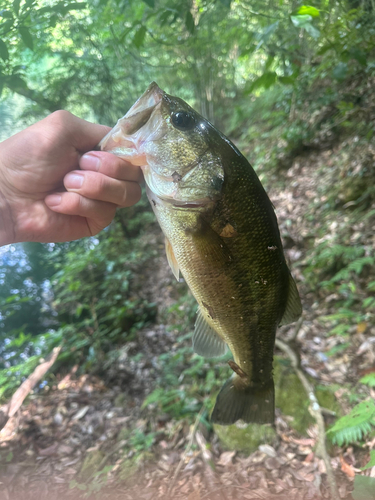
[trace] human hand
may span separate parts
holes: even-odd
[[[54,242],[68,241],[97,234],[111,222],[118,207],[128,207],[139,201],[141,194],[139,183],[142,179],[140,168],[132,165],[112,154],[100,151],[91,151],[111,128],[94,124],[78,118],[67,111],[57,111],[23,131],[0,143],[0,245],[25,241]]]

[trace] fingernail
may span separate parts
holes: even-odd
[[[50,196],[46,197],[45,202],[48,206],[56,206],[60,204],[61,202],[61,195],[55,194],[53,195],[48,195]]]
[[[84,178],[83,175],[75,173],[70,173],[65,177],[64,182],[65,187],[68,188],[76,189],[82,187],[83,182]]]
[[[98,172],[100,165],[101,161],[100,158],[92,154],[88,153],[89,154],[84,154],[81,159],[81,162],[83,162],[83,166],[88,169],[91,170],[97,170]]]

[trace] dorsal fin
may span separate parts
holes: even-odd
[[[288,293],[287,303],[285,309],[283,316],[280,323],[280,326],[289,324],[297,320],[301,316],[302,312],[302,307],[297,287],[293,278],[291,274],[289,274]]]
[[[167,238],[165,238],[165,247],[168,263],[173,273],[177,280],[178,282],[179,280],[179,266],[175,256],[174,253],[172,246]]]
[[[193,348],[196,353],[207,358],[219,357],[225,355],[228,349],[226,343],[208,323],[200,309],[198,309],[197,319],[195,325],[195,329],[193,337]]]

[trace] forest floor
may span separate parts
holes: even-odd
[[[316,448],[319,432],[315,423],[309,427],[305,435],[300,435],[290,427],[288,419],[277,410],[276,426],[277,438],[273,444],[262,445],[250,455],[223,449],[217,436],[200,425],[198,414],[195,425],[164,414],[155,417],[155,413],[142,408],[143,399],[155,388],[158,372],[156,356],[174,349],[176,338],[163,324],[156,324],[141,331],[135,340],[126,345],[116,365],[108,370],[108,377],[76,376],[74,370],[48,389],[32,395],[1,432],[0,500],[34,499],[42,500],[96,498],[115,500],[148,500],[162,498],[197,500],[262,499],[293,500],[331,498],[324,461]],[[348,338],[328,334],[327,325],[319,319],[333,311],[334,295],[326,296],[306,286],[303,272],[307,249],[317,242],[325,195],[320,192],[321,185],[336,184],[335,171],[331,166],[342,158],[346,145],[341,143],[334,149],[317,151],[295,158],[284,174],[284,186],[269,189],[270,198],[275,206],[285,244],[285,250],[300,290],[304,308],[303,323],[281,328],[278,336],[286,341],[296,334],[295,343],[299,348],[302,369],[314,385],[331,385],[344,414],[348,412],[348,386],[355,384],[363,374],[375,370],[375,327],[364,322],[358,323]],[[329,445],[330,462],[334,472],[340,498],[350,500],[354,477],[368,461],[370,449],[375,448],[375,438],[360,446],[340,447]],[[164,256],[158,260],[157,281],[158,289],[169,290],[171,281]],[[150,426],[156,433],[151,444],[147,445],[143,430]],[[329,231],[333,234],[345,221],[338,218],[330,222]],[[363,232],[360,221],[351,233],[354,243],[358,232]],[[361,153],[353,151],[351,161],[360,161]],[[369,244],[375,247],[373,232],[368,234]],[[123,452],[130,440],[133,446],[132,451]],[[168,293],[164,291],[158,303],[165,302]],[[365,473],[375,478],[375,466]],[[365,152],[375,158],[375,152],[369,148]],[[326,424],[332,423],[332,416],[327,415]],[[143,355],[138,362],[136,356],[140,351]],[[375,399],[375,391],[370,388],[370,395]]]

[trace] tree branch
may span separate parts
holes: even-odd
[[[331,493],[332,500],[340,500],[340,496],[338,490],[331,463],[326,447],[325,436],[325,427],[322,409],[319,404],[315,395],[313,386],[309,381],[299,366],[299,358],[295,351],[286,343],[277,338],[274,344],[288,356],[294,369],[304,388],[308,396],[310,403],[309,409],[310,413],[316,421],[318,429],[318,435],[317,454],[323,459],[326,469],[328,481]]]
[[[33,372],[21,385],[16,391],[7,405],[3,405],[0,409],[0,430],[5,426],[9,418],[13,417],[31,391],[39,381],[47,372],[55,362],[61,350],[62,346],[60,346],[53,349],[47,360],[38,365]]]

